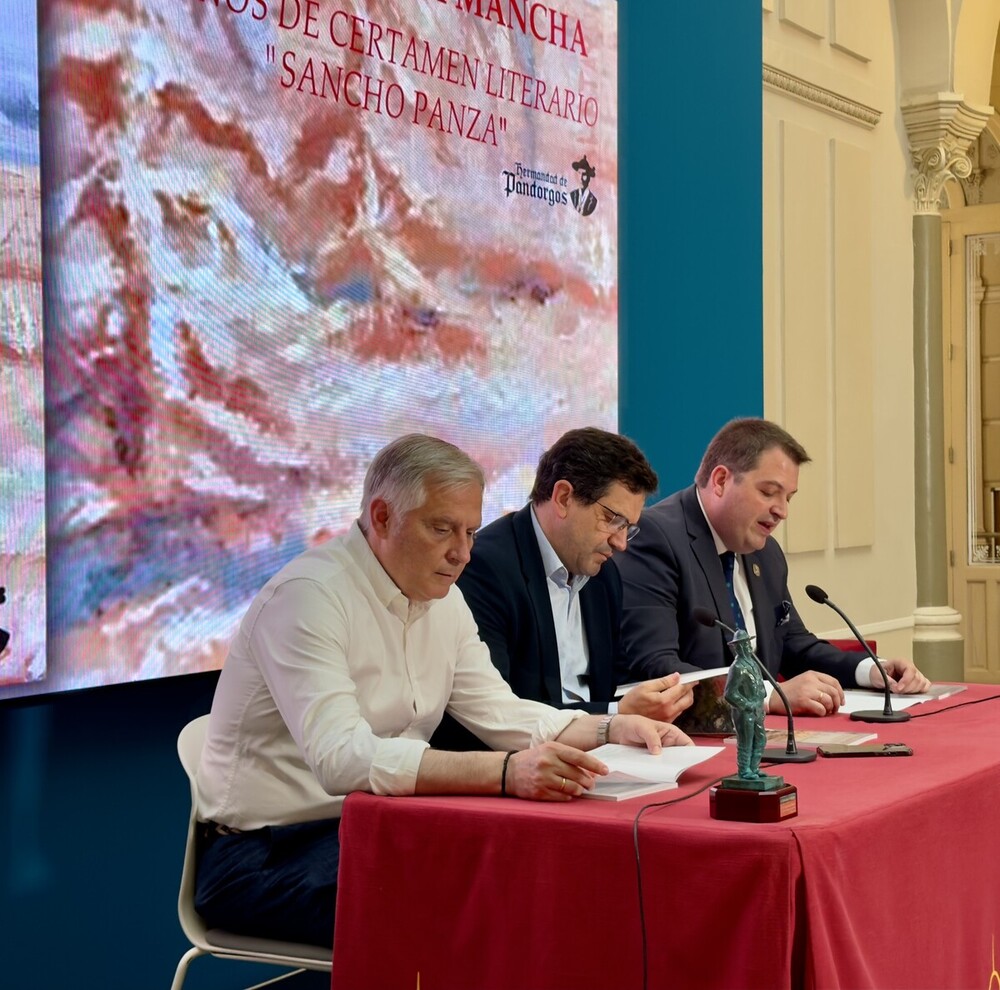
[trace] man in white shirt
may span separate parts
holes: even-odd
[[[516,698],[494,668],[455,582],[467,562],[481,518],[484,479],[481,468],[456,446],[413,433],[391,443],[376,456],[365,478],[361,516],[348,533],[301,554],[268,582],[254,600],[235,637],[217,687],[197,781],[202,841],[195,904],[209,925],[237,932],[330,945],[332,937],[338,859],[337,825],[345,796],[356,789],[391,795],[463,793],[565,801],[582,794],[606,768],[586,751],[606,740],[658,748],[691,741],[673,726],[630,715],[600,718]],[[439,752],[427,742],[445,711],[499,752]]]

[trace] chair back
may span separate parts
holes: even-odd
[[[180,762],[190,782],[191,798],[187,836],[178,901],[178,915],[182,930],[192,946],[180,959],[170,990],[182,990],[190,962],[202,954],[224,959],[248,961],[293,968],[293,972],[258,986],[265,985],[306,970],[330,972],[332,968],[332,951],[326,947],[242,935],[218,929],[207,929],[204,919],[197,913],[194,903],[196,882],[197,850],[196,846],[198,801],[197,772],[207,732],[209,716],[204,714],[185,725],[178,736],[177,749]]]
[[[196,775],[207,730],[209,718],[207,714],[196,718],[184,726],[178,737],[177,748],[180,762],[189,780],[191,795],[188,829],[178,902],[178,916],[184,934],[192,944],[211,951],[206,939],[206,924],[194,908],[196,869],[197,791]]]

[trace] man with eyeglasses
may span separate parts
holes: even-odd
[[[622,595],[618,571],[605,565],[614,553],[625,553],[647,495],[657,488],[658,478],[642,453],[630,439],[595,427],[567,431],[540,459],[528,506],[491,523],[478,533],[471,559],[457,581],[494,663],[518,696],[564,708],[577,708],[608,715],[632,713],[671,722],[692,703],[692,687],[679,684],[679,674],[656,678],[632,688],[616,703],[616,685],[625,681],[629,664],[622,650],[620,634]]]
[[[806,630],[793,604],[787,584],[788,567],[782,550],[771,534],[787,516],[789,504],[798,489],[799,466],[811,460],[803,447],[780,426],[759,418],[741,418],[727,423],[714,437],[705,452],[693,485],[664,499],[642,512],[642,533],[625,560],[616,560],[624,585],[623,638],[633,665],[633,676],[651,677],[677,671],[725,666],[732,661],[724,635],[694,618],[696,609],[706,609],[730,626],[743,628],[755,643],[755,652],[773,675],[784,675],[783,689],[796,713],[820,716],[836,712],[844,700],[843,687],[883,687],[880,674],[873,660],[840,650]],[[908,693],[925,691],[930,684],[909,659],[885,659],[893,691]],[[779,713],[783,710],[779,697],[768,696],[769,711]]]

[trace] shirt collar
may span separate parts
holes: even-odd
[[[728,549],[712,525],[705,510],[700,494],[700,490],[696,487],[695,491],[699,507],[704,517],[714,541],[716,548],[717,554],[721,555],[729,550]]]
[[[561,587],[571,587],[573,591],[580,591],[589,579],[589,575],[574,575],[571,583],[569,579],[569,572],[547,538],[535,513],[534,504],[531,504],[531,520],[539,548],[546,577]]]
[[[352,558],[371,585],[380,603],[389,611],[404,621],[416,619],[430,608],[431,602],[411,602],[395,584],[374,553],[356,519],[346,535],[345,546]]]

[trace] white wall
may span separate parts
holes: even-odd
[[[898,108],[894,29],[889,0],[774,0],[763,3],[763,234],[765,415],[781,423],[805,445],[815,462],[802,467],[799,490],[781,538],[790,559],[790,587],[806,623],[819,634],[840,635],[846,632],[836,614],[807,600],[802,587],[818,583],[888,655],[909,655],[916,593],[914,542],[912,207],[908,147]]]

